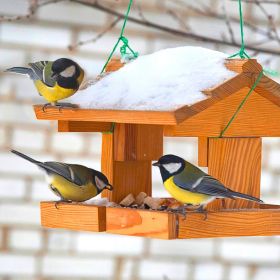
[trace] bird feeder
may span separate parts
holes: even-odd
[[[198,137],[198,165],[209,168],[207,172],[235,191],[244,193],[260,198],[260,188],[262,145],[262,137],[280,137],[280,85],[264,75],[222,138],[218,137],[225,126],[256,80],[263,68],[253,59],[225,59],[225,66],[230,70],[236,72],[235,76],[218,85],[203,92],[208,98],[190,106],[186,105],[173,112],[78,109],[61,109],[50,107],[44,112],[41,105],[33,106],[38,120],[57,120],[59,132],[102,132],[102,157],[101,161],[102,171],[108,178],[114,187],[113,192],[104,192],[103,196],[117,203],[127,195],[131,193],[135,195],[142,191],[152,196],[151,162],[163,155],[163,137]],[[280,205],[260,204],[244,200],[235,199],[215,200],[208,207],[208,219],[204,221],[204,216],[199,213],[188,213],[185,220],[181,215],[169,212],[77,204],[60,204],[57,210],[53,202],[41,202],[41,222],[45,227],[92,231],[167,239],[174,239],[241,236],[267,236],[280,234]],[[113,71],[122,66],[117,60],[111,60],[106,71]],[[114,133],[106,133],[111,127],[115,123]]]

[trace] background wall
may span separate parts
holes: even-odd
[[[40,160],[58,160],[83,164],[99,169],[100,165],[101,135],[86,133],[60,134],[56,132],[56,123],[35,120],[31,104],[42,102],[31,82],[24,77],[8,75],[0,71],[0,280],[58,280],[75,279],[83,280],[96,279],[131,280],[150,279],[229,280],[236,279],[241,280],[280,279],[280,237],[262,237],[164,241],[114,235],[43,229],[40,225],[39,201],[57,199],[48,189],[41,172],[34,166],[10,154],[9,149],[14,148],[29,154]],[[29,20],[0,21],[0,66],[2,70],[8,67],[24,65],[31,61],[53,59],[64,56],[72,57],[80,63],[90,76],[98,74],[118,35],[120,24],[95,43],[89,44],[71,52],[66,49],[68,45],[92,38],[112,20],[111,16],[87,7],[63,1],[64,2],[44,6]],[[199,45],[231,53],[235,52],[236,48],[218,46],[211,43],[201,43],[178,37],[134,24],[128,22],[127,33],[132,47],[143,55],[163,48],[186,45]],[[280,169],[280,139],[264,139],[263,151],[262,196],[266,202],[280,203],[279,179]],[[206,15],[198,15],[185,8],[183,18],[186,25],[214,36],[223,34],[226,25]],[[179,29],[178,18],[174,19],[166,10],[171,1],[140,1],[147,17],[156,22]],[[181,155],[193,163],[197,163],[197,140],[192,138],[169,139],[165,138],[165,151]],[[19,0],[8,1],[0,0],[0,13],[8,15],[25,15],[28,8],[28,2]],[[267,29],[266,19],[256,5],[246,5],[246,18]],[[280,70],[280,57],[258,54],[259,59],[275,70]],[[167,196],[161,184],[157,170],[154,171],[154,196]],[[278,28],[279,20],[279,6],[267,6],[268,11],[274,15]],[[232,1],[226,1],[228,12],[233,15],[237,14],[237,5]],[[220,8],[221,1],[197,1],[211,6],[214,11]],[[124,11],[127,1],[112,1],[120,11]],[[247,40],[255,40],[254,34],[247,32]],[[279,49],[279,45],[272,43],[265,47]],[[183,12],[182,7],[173,5],[176,12]],[[238,39],[238,25],[234,24],[233,29]]]

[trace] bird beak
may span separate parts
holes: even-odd
[[[112,191],[113,190],[113,186],[109,184],[104,188],[109,190]]]
[[[153,166],[160,167],[162,165],[158,162],[156,162],[152,164]]]

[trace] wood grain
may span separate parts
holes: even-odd
[[[117,124],[115,128],[114,137],[114,160],[119,161],[151,160],[149,161],[156,160],[163,155],[163,126],[151,125],[125,124]]]
[[[93,205],[79,204],[59,203],[57,210],[55,206],[55,202],[40,202],[41,214],[41,224],[43,227],[54,228],[59,228],[77,230],[98,232],[106,230],[106,208],[102,206],[95,206]]]
[[[198,137],[198,166],[203,167],[207,167],[208,165],[208,137]]]
[[[35,105],[34,109],[37,119],[42,120],[54,120],[77,121],[84,121],[105,122],[128,123],[150,124],[169,125],[174,125],[178,123],[173,112],[149,111],[143,111],[121,110],[113,110],[81,109],[77,108],[73,109],[68,108],[64,108],[60,110],[55,107],[48,107],[43,113],[42,105]]]
[[[102,149],[102,171],[109,179],[114,188],[113,192],[104,192],[102,197],[107,197],[112,201],[119,202],[126,196],[131,193],[136,196],[141,192],[145,192],[150,196],[152,192],[151,179],[151,161],[156,160],[162,155],[163,149],[163,131],[162,126],[125,124],[116,124],[113,134],[103,134]]]
[[[107,220],[107,227],[106,231],[109,233],[129,235],[140,236],[163,239],[173,239],[177,237],[176,224],[176,215],[172,213],[168,213],[164,212],[143,210],[131,209],[111,208],[107,208],[107,214],[106,212]]]
[[[225,62],[225,66],[230,70],[239,73],[258,73],[262,71],[262,66],[258,63],[256,59],[226,59]]]
[[[150,160],[133,161],[118,161],[114,160],[114,148],[115,150],[114,141],[114,134],[103,134],[102,139],[102,152],[101,167],[102,171],[108,178],[114,188],[113,192],[105,191],[102,193],[102,197],[108,197],[110,201],[113,201],[118,203],[126,196],[130,193],[136,196],[142,191],[148,193],[146,194],[151,195],[152,191],[151,172],[152,165]]]
[[[269,100],[256,92],[253,92],[226,132],[224,136],[229,137],[280,137],[280,111],[279,106],[273,103]],[[248,92],[250,88],[246,87],[240,90],[194,116],[188,119],[179,125],[175,126],[166,126],[164,129],[164,136],[201,137],[217,137],[228,122],[236,110],[236,109]]]
[[[260,198],[261,157],[261,138],[210,138],[209,141],[208,166],[208,173],[222,182],[226,186],[235,191],[251,195]],[[255,202],[239,199],[234,200],[226,199],[225,202],[225,208],[232,209],[258,207]],[[207,209],[218,209],[222,207],[221,201],[217,200],[209,205]]]
[[[99,122],[81,121],[58,121],[58,132],[105,132],[110,131],[111,127],[112,127],[112,123],[107,122],[103,123]]]
[[[109,62],[106,67],[105,70],[105,72],[113,72],[118,70],[124,66],[125,64],[121,62],[121,59],[119,58],[113,57]]]
[[[280,235],[280,208],[274,209],[261,209],[239,210],[228,210],[216,212],[208,212],[208,220],[203,220],[205,215],[197,213],[188,213],[186,220],[179,216],[179,227],[178,238],[184,239],[187,238],[201,238],[224,237],[253,236],[265,236]]]

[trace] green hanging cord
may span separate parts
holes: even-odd
[[[238,0],[239,2],[239,8],[240,26],[241,42],[241,46],[240,51],[230,56],[229,58],[233,58],[237,56],[241,56],[239,57],[243,59],[248,58],[249,60],[250,56],[246,53],[245,48],[244,31],[243,10],[242,12],[242,0]]]
[[[114,133],[115,125],[115,123],[113,122],[109,131],[103,132],[103,134],[110,134]]]
[[[117,48],[117,47],[121,40],[122,41],[124,45],[121,48],[121,55],[123,51],[125,55],[126,54],[126,48],[128,48],[131,52],[133,54],[134,58],[136,58],[138,57],[138,53],[133,51],[129,46],[128,44],[128,40],[127,38],[123,36],[125,29],[127,21],[129,14],[133,1],[134,0],[130,0],[129,3],[124,19],[123,25],[121,30],[120,35],[109,56],[105,64],[102,69],[101,74],[103,73]]]
[[[219,138],[222,138],[226,131],[234,120],[241,109],[249,97],[255,89],[259,83],[262,77],[263,77],[264,71],[261,71],[258,76],[256,80],[251,88],[245,97],[239,105],[237,109],[229,121],[226,126],[221,132],[219,136]]]
[[[107,59],[100,73],[102,74],[105,70],[108,64],[116,50],[121,40],[122,41],[123,45],[120,49],[121,55],[124,56],[128,54],[126,50],[128,48],[131,52],[134,58],[136,58],[138,57],[138,53],[133,51],[131,47],[129,46],[127,38],[123,36],[125,29],[127,21],[129,14],[133,1],[134,0],[130,0],[128,6],[124,19],[123,25],[118,39],[112,50]],[[104,134],[110,134],[114,133],[115,125],[115,124],[113,121],[111,128],[108,132],[104,132]]]

